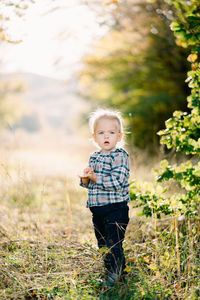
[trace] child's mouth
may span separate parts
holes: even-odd
[[[107,145],[110,143],[107,141],[105,141],[104,144]]]

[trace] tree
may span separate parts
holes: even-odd
[[[189,281],[192,274],[198,274],[199,270],[199,262],[198,258],[199,244],[199,232],[200,194],[200,165],[199,161],[200,149],[200,61],[200,1],[192,0],[190,2],[182,0],[171,0],[175,8],[175,16],[171,26],[177,41],[179,45],[190,50],[190,54],[187,59],[191,64],[191,71],[188,72],[187,81],[192,93],[188,96],[187,101],[189,112],[175,111],[172,117],[166,121],[166,129],[157,132],[161,137],[161,143],[165,145],[170,149],[174,148],[177,152],[181,152],[189,156],[188,160],[180,164],[171,165],[166,159],[161,162],[161,168],[158,174],[156,182],[152,185],[139,185],[136,183],[132,183],[131,192],[132,201],[137,201],[137,205],[142,205],[144,215],[154,217],[155,221],[164,214],[173,216],[174,222],[175,249],[177,258],[177,271],[176,273],[179,277],[183,272]],[[186,219],[187,229],[182,233],[182,240],[179,234],[178,217],[183,214]],[[176,183],[179,191],[170,195],[168,191],[172,183]],[[184,253],[181,258],[181,249]],[[192,284],[192,281],[187,283]]]
[[[36,1],[32,0],[22,0],[24,1],[18,0],[14,1],[6,0],[1,0],[0,19],[0,41],[5,42],[12,43],[16,44],[21,42],[21,40],[14,40],[11,38],[9,36],[8,30],[10,18],[11,20],[13,16],[16,17],[16,16],[21,17],[23,16],[24,12],[29,6],[30,3],[34,3]]]
[[[124,2],[116,8],[113,13],[113,24],[108,36],[100,41],[100,44],[94,49],[94,54],[85,57],[84,61],[85,67],[80,75],[81,79],[82,93],[88,97],[94,103],[99,105],[116,107],[123,112],[126,119],[130,138],[136,146],[145,149],[155,149],[160,139],[156,135],[157,131],[163,128],[164,122],[176,108],[187,110],[184,98],[188,95],[188,89],[185,83],[186,73],[188,69],[188,63],[184,58],[189,53],[188,49],[182,49],[176,45],[173,34],[169,27],[173,14],[173,10],[171,6],[161,1],[155,1],[155,3],[148,3],[145,1],[138,2],[129,0]]]

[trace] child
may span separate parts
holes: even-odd
[[[129,175],[129,154],[122,148],[117,148],[117,144],[122,141],[123,133],[122,119],[120,113],[109,110],[98,110],[91,115],[90,122],[90,127],[92,134],[92,138],[100,149],[91,155],[89,161],[89,166],[83,170],[83,174],[80,177],[80,185],[84,187],[88,188],[88,197],[87,206],[91,211],[95,234],[99,248],[105,247],[109,248],[108,253],[104,255],[104,263],[106,274],[106,278],[107,284],[111,286],[123,275],[125,267],[125,259],[122,245],[124,238],[127,225],[129,221],[128,213],[129,209],[127,202],[130,201],[129,194],[129,185],[128,181]]]

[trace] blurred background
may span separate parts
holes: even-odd
[[[187,110],[186,99],[188,92],[185,82],[188,67],[186,59],[188,50],[178,46],[169,27],[174,13],[173,8],[168,1],[145,1],[130,0],[112,1],[56,0],[34,1],[1,1],[0,22],[1,53],[0,60],[0,129],[1,161],[13,162],[31,167],[31,172],[48,174],[49,172],[75,176],[87,161],[88,153],[95,149],[89,140],[88,114],[98,107],[112,107],[122,112],[125,121],[126,137],[127,141],[126,146],[131,154],[133,162],[145,162],[166,153],[166,149],[160,149],[159,139],[156,133],[165,126],[164,122],[169,118],[174,110]]]
[[[196,52],[189,56],[191,49],[183,48],[191,44],[198,45],[199,29],[198,1],[150,0],[0,0],[0,255],[0,299],[65,299],[100,299],[104,299],[102,280],[102,252],[98,251],[93,229],[90,211],[86,208],[87,190],[80,187],[78,174],[87,166],[90,153],[96,150],[90,139],[88,120],[89,114],[98,108],[112,108],[121,112],[124,120],[126,148],[130,154],[131,166],[130,183],[135,180],[136,186],[132,185],[132,200],[129,204],[130,220],[124,243],[130,278],[126,286],[123,281],[111,298],[108,290],[106,299],[145,299],[182,299],[183,292],[187,299],[199,299],[199,278],[197,274],[199,255],[197,243],[199,223],[195,221],[197,198],[196,185],[190,185],[199,175],[199,170],[192,167],[192,158],[160,146],[158,131],[165,128],[165,121],[170,118],[175,110],[188,111],[186,98],[190,93],[185,82],[191,61],[196,75],[198,62]],[[175,170],[167,167],[165,174],[166,160],[162,164],[162,171],[156,184],[154,180],[162,158],[166,158],[172,166],[177,163]],[[185,213],[185,189],[191,200],[186,217],[179,215]],[[175,38],[169,26],[173,20],[181,22],[174,22],[181,45]],[[150,219],[141,214],[144,207],[145,215],[152,213]],[[171,215],[159,217],[169,210]],[[193,133],[189,131],[192,148]],[[180,160],[188,164],[180,166]],[[172,177],[177,180],[163,181]],[[190,204],[195,210],[189,212]],[[185,143],[182,150],[188,149]],[[146,200],[149,206],[142,205]],[[185,26],[191,29],[186,32]]]
[[[186,98],[189,92],[185,82],[187,72],[189,67],[187,62],[188,50],[177,45],[169,26],[174,16],[174,9],[169,1],[125,0],[91,0],[53,0],[36,1],[30,0],[3,0],[0,9],[0,114],[0,166],[1,188],[4,193],[2,199],[10,198],[13,202],[13,195],[7,196],[13,185],[21,184],[30,190],[30,183],[37,179],[37,183],[44,183],[47,178],[54,177],[59,182],[59,176],[65,179],[75,180],[77,186],[72,188],[78,189],[78,175],[87,164],[89,155],[95,148],[91,142],[88,124],[88,114],[98,107],[113,108],[121,112],[125,122],[126,146],[131,158],[133,176],[144,180],[153,178],[150,169],[155,166],[163,156],[170,155],[165,148],[160,146],[157,132],[165,127],[165,122],[175,109],[187,111]]]
[[[0,22],[1,53],[0,62],[0,129],[1,163],[2,168],[8,167],[22,165],[24,170],[32,174],[55,175],[60,174],[75,177],[87,162],[89,153],[93,149],[89,139],[89,133],[85,122],[83,127],[82,113],[87,114],[90,109],[90,104],[79,91],[79,73],[83,65],[82,59],[85,54],[92,52],[91,48],[95,41],[104,35],[108,29],[106,25],[100,26],[96,12],[85,3],[81,1],[41,1],[28,1],[1,1]]]

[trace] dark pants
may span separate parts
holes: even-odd
[[[109,252],[107,254],[103,254],[104,261],[104,265],[107,272],[109,272],[121,274],[125,268],[125,260],[124,253],[122,245],[124,239],[126,228],[128,224],[129,220],[128,211],[129,213],[129,208],[126,202],[119,202],[121,203],[109,204],[104,206],[100,206],[90,207],[92,214],[92,219],[94,227],[95,235],[97,239],[99,249],[100,248],[105,247],[109,248]]]

